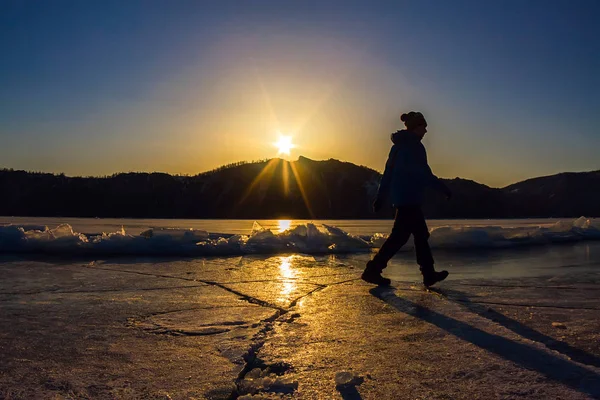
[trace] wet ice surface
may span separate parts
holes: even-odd
[[[67,260],[63,258],[2,256],[0,266],[0,398],[202,398],[219,399],[300,398],[304,399],[451,398],[540,398],[600,398],[600,242],[507,250],[460,252],[434,252],[439,266],[451,270],[450,278],[433,291],[424,291],[411,252],[402,252],[384,273],[394,281],[391,288],[375,288],[358,280],[369,254],[347,255],[324,255],[247,256],[212,258],[120,258]]]

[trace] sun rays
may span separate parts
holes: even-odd
[[[282,182],[283,198],[289,198],[293,195],[292,184],[294,183],[311,218],[315,217],[306,190],[305,185],[302,181],[302,177],[296,162],[292,162],[278,158],[274,158],[269,161],[262,169],[253,180],[244,193],[238,204],[239,207],[244,203],[255,190],[262,190],[258,188],[267,188],[271,185],[273,178],[276,174],[279,166],[281,166],[281,176]],[[292,173],[290,178],[290,169]]]
[[[239,203],[240,205],[246,200],[253,190],[259,183],[263,182],[268,184],[271,181],[276,169],[278,162],[283,160],[277,159],[271,159],[254,179],[244,193]]]
[[[303,184],[299,173],[296,167],[295,163],[290,163],[290,167],[294,176],[296,182],[298,186],[298,188],[301,194],[302,198],[311,218],[315,218],[308,198]]]
[[[261,76],[260,71],[255,67],[254,72],[263,102],[266,129],[272,129],[278,136],[277,141],[269,144],[276,147],[278,157],[267,162],[246,189],[236,207],[240,207],[244,203],[249,204],[248,200],[253,193],[258,194],[259,201],[273,201],[264,196],[276,196],[277,201],[290,202],[285,206],[296,206],[300,197],[311,219],[315,217],[310,201],[306,183],[307,175],[297,161],[287,161],[293,150],[299,148],[293,141],[305,127],[322,109],[343,82],[346,74],[342,74],[334,81],[323,87],[320,93],[314,97],[311,105],[306,112],[298,116],[296,121],[284,121],[280,119],[270,95]],[[281,184],[277,183],[281,189],[272,186],[274,176],[281,173]],[[280,127],[286,134],[278,133]]]

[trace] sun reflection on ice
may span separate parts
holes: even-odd
[[[283,302],[289,300],[289,298],[296,288],[296,284],[295,279],[297,275],[297,271],[293,269],[291,259],[292,261],[293,256],[288,256],[286,257],[279,257],[280,264],[279,266],[280,272],[280,276],[283,282],[283,285],[281,290],[279,299],[278,300]]]

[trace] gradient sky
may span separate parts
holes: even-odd
[[[65,173],[69,175],[103,175],[124,171],[153,171],[193,174],[231,162],[277,157],[277,132],[292,135],[297,146],[290,158],[302,155],[316,159],[336,158],[382,170],[390,147],[389,134],[399,128],[401,111],[421,110],[429,121],[429,133],[425,140],[432,168],[440,177],[463,177],[493,186],[503,186],[525,178],[562,172],[600,169],[600,0],[404,1],[377,2],[331,1],[149,1],[49,1],[3,0],[0,9],[0,167]]]

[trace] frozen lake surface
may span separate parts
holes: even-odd
[[[216,257],[160,257],[144,255],[124,257],[75,256],[35,254],[4,254],[0,259],[0,398],[191,399],[266,399],[281,398],[314,399],[449,399],[521,398],[526,399],[600,399],[600,241],[582,241],[559,244],[464,251],[441,249],[434,251],[438,266],[450,270],[451,276],[432,291],[423,290],[411,251],[401,252],[383,273],[393,279],[391,288],[376,288],[358,279],[370,254],[257,254]]]

